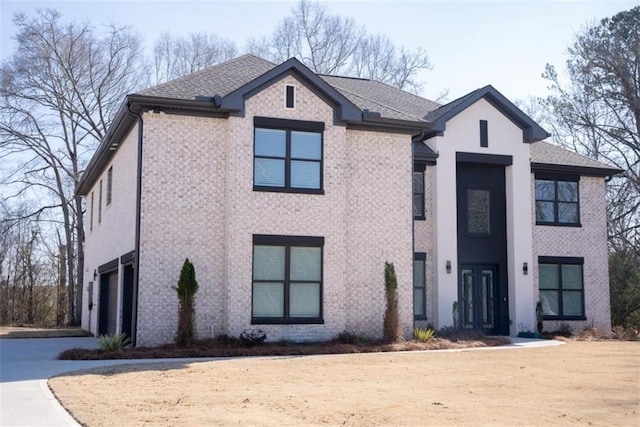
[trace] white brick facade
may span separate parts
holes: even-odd
[[[371,337],[381,337],[385,304],[384,261],[394,262],[398,278],[400,321],[404,336],[410,337],[413,326],[453,326],[452,304],[458,300],[457,153],[511,158],[511,163],[504,166],[506,207],[506,257],[503,277],[508,276],[508,334],[517,335],[519,326],[535,327],[535,303],[538,299],[538,256],[584,257],[585,321],[567,321],[575,330],[588,325],[610,329],[604,186],[604,178],[580,177],[581,227],[535,226],[535,203],[530,144],[523,142],[523,129],[486,99],[479,99],[447,121],[446,132],[428,137],[426,143],[438,157],[425,170],[425,220],[412,220],[412,129],[399,131],[410,120],[398,118],[393,126],[353,125],[337,118],[341,112],[336,100],[293,72],[284,72],[249,92],[232,114],[178,114],[143,108],[139,243],[135,327],[137,345],[154,345],[173,342],[177,329],[178,303],[175,289],[185,257],[194,264],[199,287],[196,297],[196,333],[199,339],[220,335],[238,336],[245,328],[262,328],[270,340],[329,340],[344,331]],[[253,239],[255,235],[323,237],[322,323],[252,325],[252,297]],[[86,192],[89,216],[92,192],[94,196],[93,227],[86,236],[84,329],[98,331],[98,310],[87,310],[88,286],[99,267],[109,263],[118,273],[117,297],[114,318],[118,333],[123,329],[123,265],[119,257],[136,252],[136,203],[138,152],[138,124],[134,124]],[[322,168],[322,194],[256,191],[253,185],[255,117],[323,123]],[[426,321],[413,321],[413,253],[426,253]],[[478,120],[488,120],[489,147],[480,147]],[[106,174],[113,165],[113,202],[106,206]],[[285,108],[286,85],[295,86],[295,108]],[[102,222],[97,221],[99,181],[103,181]],[[99,280],[95,281],[92,299],[97,306]],[[559,323],[545,322],[545,329],[555,329]],[[523,262],[531,266],[528,275],[523,272]]]

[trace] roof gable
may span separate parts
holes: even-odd
[[[479,100],[484,99],[487,101],[508,118],[515,124],[523,130],[523,142],[527,143],[531,143],[542,140],[550,136],[545,130],[493,87],[489,85],[472,92],[428,113],[425,118],[429,122],[433,125],[432,129],[426,136],[426,138],[443,134],[446,128],[446,122],[460,113]]]

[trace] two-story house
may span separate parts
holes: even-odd
[[[261,327],[271,340],[327,340],[346,330],[361,335],[381,337],[385,304],[383,274],[385,260],[394,263],[398,278],[399,310],[403,333],[409,337],[414,326],[475,328],[492,334],[515,335],[522,329],[535,329],[535,303],[542,301],[547,329],[565,321],[575,329],[588,325],[610,328],[604,180],[618,170],[541,141],[549,134],[489,85],[444,106],[373,80],[315,74],[294,58],[278,65],[251,55],[244,56],[128,96],[83,176],[78,190],[87,200],[82,326],[94,333],[127,332],[140,346],[171,342],[177,330],[178,299],[174,290],[185,257],[194,263],[200,291],[196,294],[196,330],[199,337],[238,335],[246,328]]]

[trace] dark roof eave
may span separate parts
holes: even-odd
[[[363,114],[361,120],[349,120],[345,122],[349,125],[355,125],[365,127],[378,128],[395,129],[415,134],[419,134],[431,129],[431,123],[420,121],[416,121],[378,117],[374,115]]]
[[[531,172],[555,172],[579,174],[580,175],[587,176],[610,177],[624,172],[623,170],[616,168],[602,168],[585,166],[571,165],[566,165],[546,163],[531,162]]]

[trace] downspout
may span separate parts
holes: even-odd
[[[134,311],[132,320],[134,333],[135,336],[131,337],[132,345],[136,347],[138,329],[137,326],[137,320],[139,300],[139,278],[140,256],[140,239],[141,221],[142,167],[143,141],[143,120],[141,115],[136,113],[131,110],[131,103],[127,102],[127,113],[137,119],[138,123],[138,139],[136,183],[136,196],[135,241],[134,271],[135,301]]]

